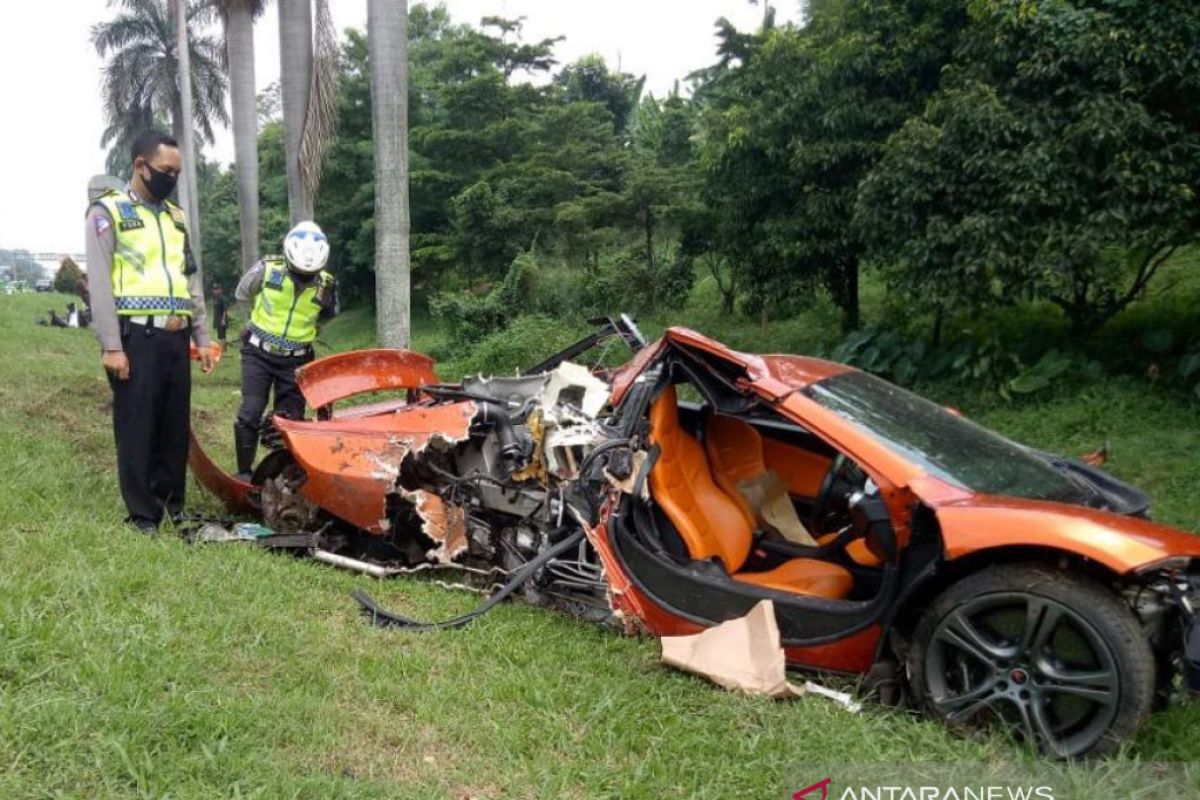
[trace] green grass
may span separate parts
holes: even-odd
[[[124,530],[113,465],[108,391],[90,333],[37,327],[31,320],[49,304],[43,296],[0,297],[0,711],[0,798],[83,797],[455,798],[478,797],[779,797],[798,763],[997,760],[1014,754],[1002,741],[960,741],[937,724],[875,707],[853,716],[817,697],[782,703],[734,696],[659,666],[656,642],[629,638],[517,603],[504,605],[466,630],[419,635],[376,630],[361,622],[348,592],[365,587],[387,604],[419,617],[438,617],[474,606],[479,598],[412,579],[382,583],[290,558],[235,546],[189,547],[170,537],[148,540]],[[1016,407],[964,401],[965,410],[1019,438],[1069,453],[1090,449],[1107,437],[1114,443],[1113,471],[1150,489],[1165,520],[1197,530],[1200,425],[1194,407],[1130,378]],[[1200,759],[1200,712],[1191,704],[1155,716],[1123,758],[1189,761]],[[205,437],[226,440],[237,398],[237,357],[233,353],[208,377],[197,376],[193,403]],[[331,347],[370,343],[370,318],[350,312],[323,334]],[[214,508],[193,489],[192,508]]]

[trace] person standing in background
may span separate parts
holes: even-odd
[[[221,285],[216,285],[213,289],[214,323],[217,339],[223,350],[227,349],[227,332],[229,321],[229,307]]]

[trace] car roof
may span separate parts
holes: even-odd
[[[713,355],[744,366],[751,381],[773,378],[793,389],[802,389],[822,380],[842,374],[856,371],[853,367],[815,357],[789,354],[750,354],[734,350],[719,342],[687,328],[673,327],[667,330],[665,337],[672,342],[701,349]]]

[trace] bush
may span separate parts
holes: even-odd
[[[462,350],[503,327],[507,321],[531,309],[538,266],[536,257],[529,252],[518,255],[512,262],[502,282],[485,295],[479,297],[468,290],[441,293],[430,299],[430,309],[433,316],[444,324],[449,335],[449,345],[453,351]]]
[[[869,327],[853,332],[834,349],[831,356],[833,360],[853,365],[902,385],[911,386],[924,382],[941,382],[993,392],[1007,400],[1016,395],[1028,395],[1044,391],[1060,383],[1072,373],[1082,374],[1093,380],[1099,380],[1103,371],[1099,363],[1080,357],[1074,358],[1054,349],[1043,351],[1037,359],[1028,364],[996,335],[979,338],[963,338],[949,346],[930,348],[921,340],[907,337],[892,329]]]
[[[54,290],[66,294],[75,294],[77,285],[83,277],[83,272],[71,257],[63,257],[54,279]]]
[[[537,314],[518,316],[502,328],[486,336],[456,359],[439,366],[439,373],[443,379],[455,381],[466,375],[476,374],[493,375],[513,374],[534,365],[586,335],[586,330],[559,319]]]

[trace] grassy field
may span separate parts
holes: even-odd
[[[904,713],[870,707],[854,716],[817,697],[782,703],[733,696],[659,666],[657,643],[627,638],[518,604],[506,604],[466,630],[420,635],[375,630],[360,621],[348,592],[365,587],[387,604],[422,618],[470,609],[479,598],[414,580],[383,584],[306,562],[234,546],[193,548],[167,535],[153,541],[125,531],[114,472],[108,388],[89,332],[36,327],[36,312],[66,298],[0,297],[0,784],[0,797],[570,798],[783,797],[798,764],[1002,759],[1018,755],[1002,741],[960,741],[935,724]],[[1121,379],[1018,406],[961,402],[963,409],[1019,439],[1073,454],[1112,441],[1112,471],[1150,490],[1160,519],[1196,531],[1200,522],[1200,423],[1194,405],[1132,379]],[[1200,708],[1193,704],[1156,715],[1122,759],[1200,761]],[[196,376],[195,414],[207,439],[226,440],[237,398],[238,364],[234,354],[211,376]],[[370,320],[352,312],[324,333],[332,348],[370,342]],[[213,507],[197,488],[190,497],[193,510]],[[436,335],[424,332],[417,346],[437,347]]]

